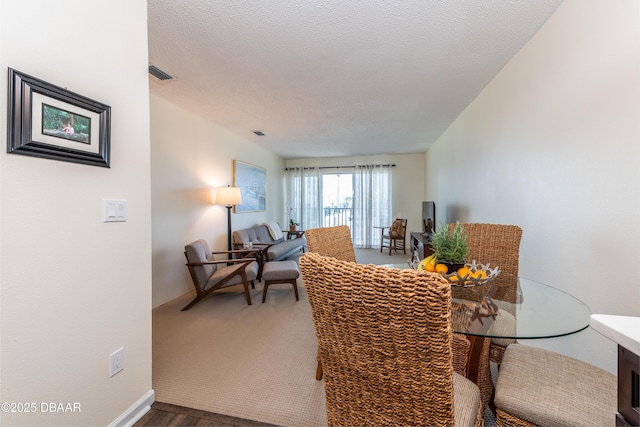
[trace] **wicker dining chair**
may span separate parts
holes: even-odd
[[[513,304],[516,302],[517,282],[520,244],[522,236],[522,230],[519,226],[511,225],[476,223],[461,224],[464,228],[469,249],[468,261],[475,260],[479,263],[485,264],[489,263],[493,267],[499,267],[500,273],[493,282],[494,288],[492,296],[494,300],[498,300]],[[508,345],[516,340],[492,338],[489,350],[490,354],[490,360],[498,364],[500,363],[505,350]],[[501,307],[508,312],[509,307]],[[509,327],[516,327],[512,322]],[[454,224],[449,224],[450,230]]]
[[[349,226],[344,225],[340,226],[325,227],[306,230],[305,234],[307,241],[308,250],[322,255],[327,256],[346,261],[356,262],[355,252],[352,244],[351,233]]]
[[[305,233],[309,252],[317,253],[321,255],[335,258],[341,260],[351,262],[356,262],[355,252],[353,247],[350,228],[345,225],[340,226],[325,227],[306,230]],[[317,360],[316,379],[321,380],[323,376],[322,364],[318,353]]]
[[[516,296],[519,252],[522,231],[519,226],[492,224],[467,223],[461,224],[467,237],[467,241],[469,249],[468,262],[475,260],[480,263],[499,267],[501,272],[494,281],[496,291],[491,295],[496,299],[507,301],[502,308],[502,315],[499,322],[495,323],[494,328],[499,327],[504,329],[515,328],[515,319],[508,310],[513,310]],[[481,338],[454,333],[452,338],[453,360],[455,371],[472,379],[480,388],[483,405],[490,404],[494,389],[490,367],[490,360],[499,364],[506,346],[516,341],[508,339]],[[475,356],[471,353],[477,348],[481,349],[479,355]],[[477,364],[468,363],[477,356]],[[453,322],[465,320],[454,317]],[[452,230],[455,224],[449,224],[449,230]]]
[[[594,427],[629,424],[616,424],[617,397],[617,377],[611,373],[588,363],[548,350],[520,344],[512,344],[506,349],[497,379],[495,398],[496,414],[496,426],[532,427],[537,425],[544,426],[561,426]]]
[[[408,269],[404,270],[342,261],[310,252],[299,258],[304,283],[307,290],[324,370],[327,422],[328,426],[383,426],[398,425],[481,426],[483,422],[479,390],[477,385],[453,371],[451,341],[451,290],[447,281],[436,274]]]

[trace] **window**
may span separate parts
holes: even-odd
[[[342,225],[347,225],[351,227],[351,223],[353,218],[352,212],[353,204],[352,206],[353,199],[352,182],[353,178],[351,174],[322,174],[322,195],[323,217],[323,227]]]
[[[353,173],[336,173],[337,168],[288,168],[286,174],[286,193],[288,209],[288,217],[301,224],[302,229],[342,225],[348,225],[351,230],[354,247],[363,248],[379,247],[380,241],[379,230],[373,227],[389,225],[391,218],[391,199],[392,165],[365,165],[353,167]],[[329,169],[325,174],[321,169]]]

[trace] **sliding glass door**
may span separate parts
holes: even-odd
[[[323,227],[328,227],[340,225],[345,225],[352,226],[353,215],[352,211],[353,195],[352,187],[353,181],[352,174],[340,174],[326,173],[322,175]]]
[[[380,247],[380,230],[377,226],[388,226],[391,222],[391,201],[392,165],[363,165],[350,168],[288,168],[286,175],[286,186],[288,217],[301,224],[302,229],[346,225],[350,227],[354,246],[360,248]]]

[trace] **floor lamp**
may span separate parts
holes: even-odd
[[[232,250],[232,245],[231,216],[231,208],[235,205],[242,204],[241,192],[240,188],[227,186],[228,187],[218,187],[216,194],[216,204],[225,204],[228,211],[228,251]],[[227,258],[231,259],[233,254],[229,253]]]

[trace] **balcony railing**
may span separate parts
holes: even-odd
[[[324,207],[323,226],[326,227],[344,225],[351,227],[352,222],[353,218],[353,209],[350,207]]]

